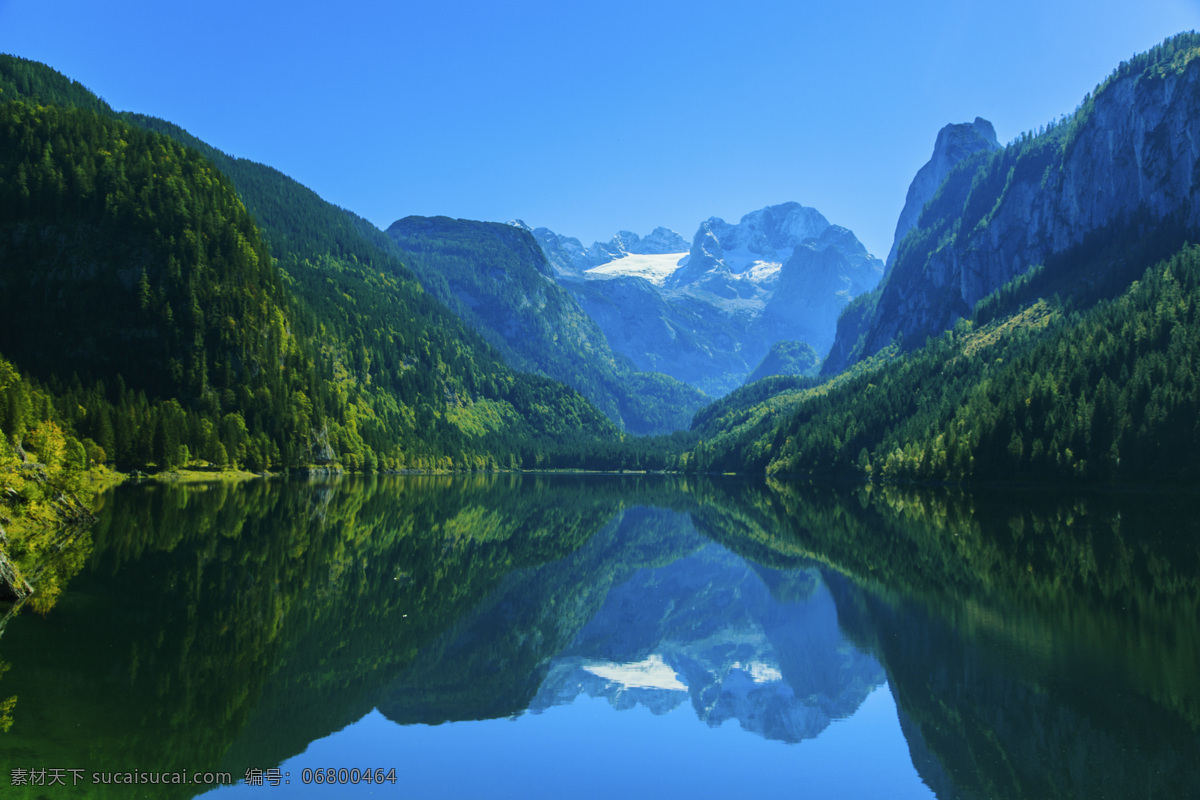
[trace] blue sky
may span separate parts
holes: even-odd
[[[0,0],[0,51],[46,62],[106,98],[115,107],[165,117],[226,152],[269,164],[382,227],[409,213],[504,221],[514,217],[592,242],[625,228],[644,235],[657,225],[672,227],[690,239],[700,221],[712,215],[732,220],[765,205],[792,200],[818,208],[832,221],[853,229],[872,252],[885,257],[909,181],[929,156],[938,128],[982,116],[992,121],[1002,142],[1070,110],[1120,62],[1181,30],[1200,29],[1200,0],[953,2],[653,2],[390,2],[158,1]]]

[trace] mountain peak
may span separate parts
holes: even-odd
[[[819,238],[831,224],[819,211],[796,202],[788,202],[762,208],[744,215],[737,224],[731,224],[719,217],[711,217],[701,224],[694,238],[687,261],[669,280],[670,287],[682,287],[714,276],[722,283],[729,283],[725,276],[746,274],[756,267],[766,264],[782,264],[789,260],[796,247],[805,240]]]
[[[991,122],[977,116],[973,122],[947,124],[938,133],[931,158],[917,173],[909,187],[905,204],[898,220],[893,244],[886,261],[886,266],[889,270],[895,259],[899,245],[910,230],[916,226],[924,206],[934,195],[951,170],[961,162],[975,153],[1001,149]]]
[[[972,123],[953,123],[945,125],[939,132],[935,144],[933,159],[941,157],[956,161],[982,149],[996,149],[1000,147],[992,122],[977,116]]]

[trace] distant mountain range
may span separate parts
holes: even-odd
[[[883,273],[883,262],[870,255],[850,230],[832,224],[817,210],[792,202],[752,211],[734,225],[714,216],[700,224],[690,246],[676,233],[660,227],[644,239],[623,231],[608,242],[585,248],[577,240],[543,228],[530,229],[552,265],[558,282],[571,292],[604,333],[612,348],[641,369],[659,371],[718,397],[737,387],[758,367],[776,342],[805,342],[822,357],[832,344],[838,314],[857,296],[874,288]]]

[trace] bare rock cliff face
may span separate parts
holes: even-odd
[[[931,159],[918,171],[907,192],[905,204],[898,221],[893,244],[885,264],[890,268],[894,262],[899,245],[910,230],[916,226],[923,208],[933,197],[945,179],[958,164],[975,153],[1000,149],[992,123],[977,116],[973,123],[948,124],[939,131]]]
[[[1172,225],[1191,231],[1200,230],[1200,204],[1197,193],[1200,170],[1200,47],[1181,48],[1173,58],[1143,57],[1138,67],[1121,68],[1072,118],[1035,137],[1027,137],[999,151],[974,153],[952,170],[897,249],[872,311],[860,327],[844,322],[823,372],[830,375],[886,346],[900,334],[906,347],[918,346],[968,314],[980,299],[1048,257],[1069,252],[1096,234],[1131,226],[1130,237],[1153,236],[1157,227]]]

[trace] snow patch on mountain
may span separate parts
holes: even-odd
[[[686,252],[663,254],[630,254],[593,268],[586,270],[586,275],[591,278],[608,278],[622,276],[628,276],[642,278],[657,286],[662,286],[669,276],[678,269],[680,261],[687,256]]]
[[[643,688],[673,691],[687,691],[687,687],[679,678],[675,670],[665,663],[661,655],[652,654],[645,660],[633,663],[594,663],[583,666],[584,670],[608,681],[617,683],[627,688]]]

